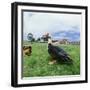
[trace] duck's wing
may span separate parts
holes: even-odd
[[[61,48],[57,46],[50,45],[49,47],[48,45],[48,51],[49,53],[57,56],[57,55],[61,56],[65,56],[65,57],[69,55]]]
[[[64,56],[68,56],[68,54],[61,48],[57,46],[55,46],[55,47],[59,54]]]

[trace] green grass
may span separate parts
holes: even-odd
[[[64,75],[79,75],[80,73],[80,46],[78,45],[62,45],[59,47],[62,47],[66,52],[70,54],[71,58],[73,59],[73,63],[72,65],[66,64],[57,63],[52,65],[48,64],[51,59],[50,55],[48,54],[47,47],[47,43],[32,43],[32,55],[30,56],[24,56],[23,59],[23,77],[31,77],[46,76],[55,76],[59,75],[57,76]],[[29,44],[27,45],[31,44],[28,42],[24,42],[24,44]]]

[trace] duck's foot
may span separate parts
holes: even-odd
[[[56,60],[52,60],[54,61],[50,61],[49,64],[51,65],[56,63]]]

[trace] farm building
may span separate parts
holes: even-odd
[[[69,44],[76,45],[80,45],[80,41],[71,41],[73,42],[69,42]]]
[[[67,39],[63,39],[58,42],[61,44],[69,44],[69,41]]]
[[[80,41],[71,41],[71,42],[67,39],[63,39],[61,40],[53,40],[53,43],[58,44],[65,44],[65,45],[69,44],[76,45],[80,45]]]

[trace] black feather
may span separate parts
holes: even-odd
[[[60,62],[60,60],[65,61],[72,61],[72,60],[66,52],[61,48],[57,46],[51,45],[53,44],[48,44],[48,53],[55,59],[59,60]]]

